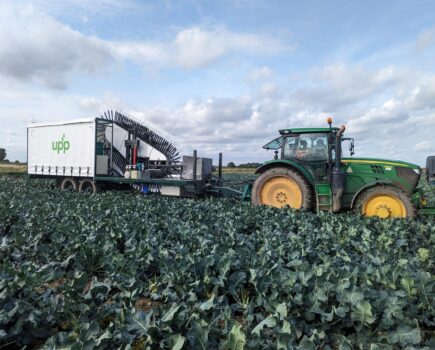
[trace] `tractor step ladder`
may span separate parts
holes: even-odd
[[[317,208],[317,212],[324,211],[326,211],[331,212],[333,203],[332,196],[332,192],[331,188],[329,184],[316,184],[315,186],[316,190]]]

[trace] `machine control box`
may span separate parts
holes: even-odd
[[[96,174],[99,175],[106,175],[108,174],[109,164],[109,159],[107,155],[97,155],[96,158]]]
[[[211,158],[206,158],[198,157],[196,164],[196,180],[205,180],[211,177],[212,172],[213,168],[212,163],[213,162]],[[182,178],[190,180],[194,179],[194,156],[183,156],[183,163]]]
[[[130,165],[129,167],[128,165],[124,174],[124,178],[127,179],[144,180],[148,180],[151,178],[149,170],[141,170],[131,169]]]

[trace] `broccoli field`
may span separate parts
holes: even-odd
[[[232,199],[181,199],[108,191],[93,195],[59,191],[50,181],[0,177],[0,349],[40,349],[312,349],[435,349],[435,218],[421,217],[414,220],[391,220],[367,219],[351,214],[318,214],[255,206]]]

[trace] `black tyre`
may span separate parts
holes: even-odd
[[[298,172],[289,168],[277,167],[266,171],[259,176],[254,183],[252,190],[251,201],[253,205],[267,205],[281,208],[287,205],[295,209],[311,209],[313,205],[313,195],[310,186],[302,175]]]
[[[89,179],[84,179],[80,181],[79,186],[79,192],[92,193],[97,193],[98,191],[98,187],[96,183],[93,180]]]
[[[70,177],[62,179],[60,186],[61,191],[62,190],[71,191],[77,191],[78,187],[77,181],[73,178]]]
[[[366,190],[358,196],[354,208],[354,210],[364,216],[377,216],[383,219],[392,218],[410,218],[416,216],[416,209],[408,194],[399,188],[393,186],[383,185],[377,185]]]

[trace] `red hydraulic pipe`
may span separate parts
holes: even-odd
[[[137,147],[138,146],[134,145],[133,152],[133,165],[136,166],[137,158]]]

